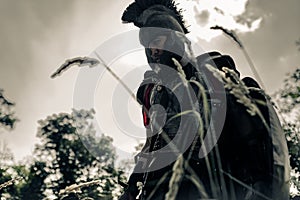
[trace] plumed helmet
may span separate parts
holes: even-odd
[[[174,0],[135,0],[135,2],[129,5],[123,13],[122,18],[123,23],[134,23],[134,25],[140,28],[145,27],[156,27],[169,29],[185,33],[188,33],[185,23],[181,14],[182,10],[177,8],[176,4],[175,4]]]
[[[169,39],[166,41],[165,50],[163,55],[165,63],[161,63],[170,65],[170,58],[178,56],[179,61],[184,53],[184,45],[181,39],[177,39],[188,32],[187,28],[181,14],[182,10],[177,8],[174,0],[136,0],[127,7],[122,16],[123,23],[134,23],[134,25],[140,28],[139,36],[140,42],[145,48],[147,58],[149,63],[154,63],[150,55],[149,43],[158,36],[165,35]]]

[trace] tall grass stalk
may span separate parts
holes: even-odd
[[[258,81],[263,89],[265,89],[264,83],[263,82],[259,75],[251,58],[248,53],[248,52],[245,47],[242,43],[237,34],[233,30],[229,30],[221,26],[213,26],[215,27],[211,27],[211,29],[216,30],[220,30],[226,35],[234,41],[239,46],[243,53],[249,65],[251,70],[255,77]]]
[[[10,186],[14,184],[18,181],[22,180],[23,178],[24,177],[19,177],[21,176],[14,178],[1,184],[0,185],[0,191],[5,188]]]

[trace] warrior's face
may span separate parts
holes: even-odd
[[[172,60],[174,58],[179,61],[180,61],[184,54],[185,45],[182,41],[178,40],[177,33],[185,35],[188,31],[184,24],[184,21],[180,9],[177,9],[175,2],[172,0],[161,1],[153,0],[154,1],[146,0],[137,0],[128,6],[124,12],[122,16],[122,21],[126,23],[134,23],[134,25],[140,28],[139,37],[140,43],[144,46],[148,62],[151,68],[158,68],[164,66],[170,67],[176,69]]]
[[[177,33],[172,30],[160,28],[144,28],[140,30],[140,40],[141,44],[145,47],[145,51],[147,58],[149,64],[152,69],[161,69],[167,67],[177,69],[173,62],[172,58],[174,58],[179,61],[180,61],[184,52],[184,43],[177,37]]]
[[[150,55],[152,59],[155,63],[160,63],[161,57],[163,55],[165,44],[167,40],[167,36],[161,35],[162,36],[158,36],[151,41],[150,41],[149,45]]]

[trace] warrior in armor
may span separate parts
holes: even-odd
[[[287,179],[288,175],[287,149],[284,136],[277,115],[268,99],[260,89],[256,81],[251,78],[239,79],[239,74],[231,57],[217,52],[212,52],[195,57],[192,52],[190,43],[185,35],[188,31],[181,16],[181,11],[177,9],[173,0],[137,0],[128,6],[122,17],[124,23],[133,23],[140,28],[139,39],[144,48],[151,70],[145,72],[144,79],[137,92],[137,99],[142,107],[142,114],[147,136],[146,142],[142,150],[137,156],[135,168],[128,181],[128,186],[120,199],[133,200],[137,198],[158,200],[171,199],[203,199],[207,198],[224,199],[283,199],[288,199]],[[233,87],[246,88],[246,92],[240,89],[242,94],[260,112],[249,114],[250,109],[241,102]],[[231,88],[216,75],[216,71],[224,75],[222,79],[229,80]]]

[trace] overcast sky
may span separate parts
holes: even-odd
[[[1,141],[5,141],[14,153],[17,160],[31,154],[36,141],[37,123],[38,119],[44,119],[50,114],[62,112],[70,112],[73,105],[73,94],[79,70],[75,67],[56,79],[50,79],[50,75],[67,59],[72,57],[89,55],[100,45],[111,38],[131,30],[138,30],[132,25],[123,25],[120,19],[123,11],[132,0],[113,1],[95,0],[86,1],[72,0],[45,0],[41,1],[35,0],[20,1],[16,0],[0,0],[0,44],[1,48],[0,58],[1,62],[0,71],[0,88],[4,89],[6,96],[16,103],[16,114],[20,120],[15,130],[8,132],[2,131],[0,135]],[[191,25],[189,35],[205,51],[217,50],[221,52],[232,56],[243,76],[253,75],[240,49],[229,39],[217,31],[208,30],[210,26],[220,25],[231,29],[235,29],[250,55],[269,94],[279,89],[286,73],[291,72],[299,66],[300,55],[294,42],[300,38],[300,0],[294,0],[231,0],[209,0],[180,1],[180,6],[187,10],[185,14],[186,21]],[[138,83],[146,67],[135,68],[135,66],[145,66],[145,59],[140,51],[122,57],[112,65],[113,69],[122,76],[126,73],[137,69],[136,73],[140,75],[133,82]],[[108,95],[102,90],[100,85],[95,92],[95,100],[99,105],[97,112],[101,109],[101,105],[108,105],[107,110],[102,110],[102,115],[97,118],[110,121],[105,124],[107,131],[118,129],[113,122],[116,118],[110,117],[109,104],[115,94]],[[116,145],[122,146],[123,150],[133,149],[136,139],[118,134],[115,139]],[[134,109],[129,114],[136,126],[142,128],[139,108],[129,98],[126,103]],[[113,86],[113,77],[105,77],[110,84],[105,84],[106,93]],[[118,48],[118,44],[107,48]],[[125,65],[123,69],[117,68],[121,65]]]

